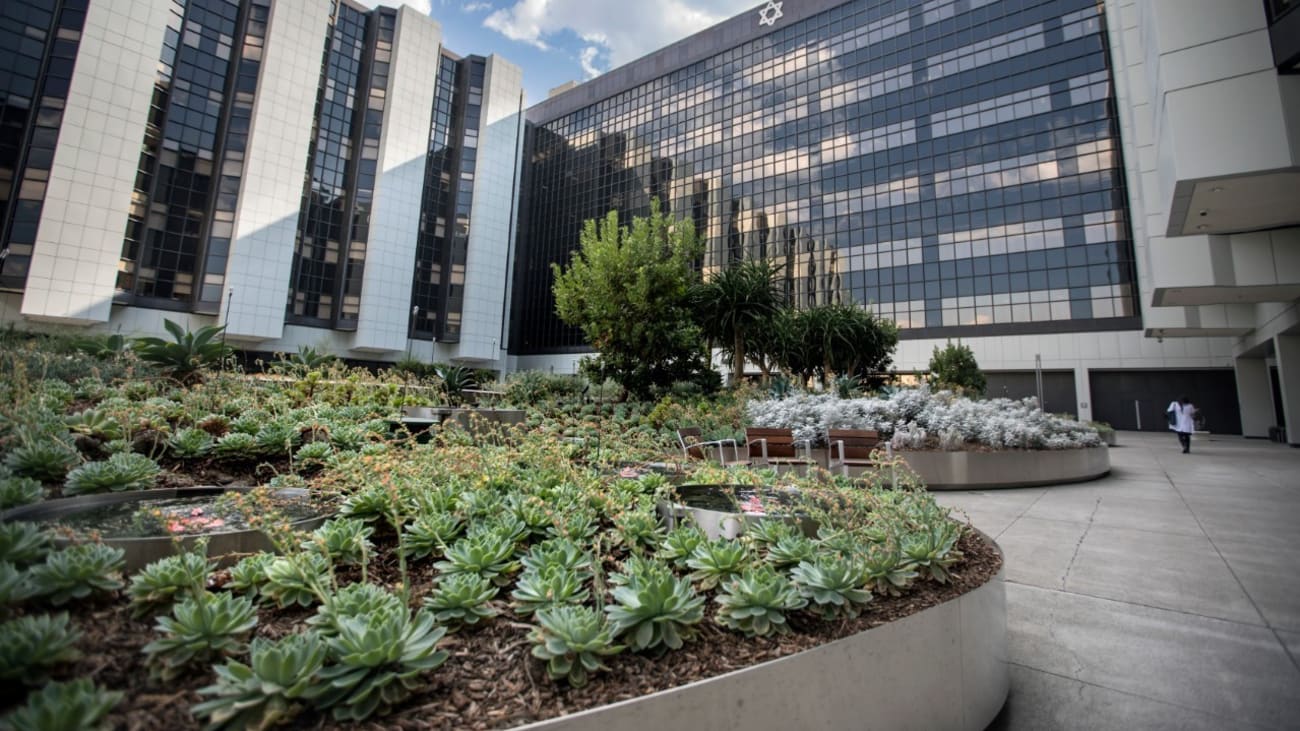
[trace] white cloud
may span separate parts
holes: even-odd
[[[484,10],[489,10],[493,7],[491,3],[484,0],[471,0],[462,4],[462,12],[476,12]]]
[[[601,50],[595,46],[587,46],[581,51],[579,60],[585,76],[589,79],[599,75],[604,71],[596,65],[597,57]]]
[[[513,6],[496,10],[484,20],[484,25],[514,40],[525,42],[544,49],[555,43],[550,37],[567,30],[572,32],[590,44],[601,46],[607,53],[609,67],[617,67],[703,29],[755,5],[755,0],[658,0],[654,2],[617,2],[609,0],[517,0]],[[589,53],[592,46],[582,49],[580,59],[586,72],[590,74],[595,67],[596,53]]]

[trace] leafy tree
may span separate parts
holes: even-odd
[[[797,312],[792,308],[783,306],[762,326],[749,332],[747,338],[747,357],[759,366],[765,384],[770,382],[774,373],[791,361],[791,354],[799,345],[795,323]]]
[[[806,380],[815,377],[825,384],[836,375],[866,378],[886,370],[892,362],[892,354],[898,339],[896,326],[890,321],[879,318],[869,311],[853,305],[825,304],[798,311],[793,317],[794,345],[786,355],[785,367]]]
[[[775,280],[783,265],[761,260],[749,260],[719,271],[706,282],[697,286],[693,293],[698,321],[706,335],[719,341],[723,349],[732,359],[732,384],[741,382],[751,333],[769,327],[781,309],[781,300],[776,288]]]
[[[983,395],[987,386],[985,376],[979,367],[972,350],[959,342],[955,344],[950,342],[943,348],[935,347],[928,367],[930,372],[929,379],[932,384],[941,387],[958,389],[968,394]]]
[[[693,320],[690,304],[691,287],[699,279],[693,264],[703,251],[690,220],[675,222],[652,201],[650,217],[635,217],[630,227],[619,226],[617,211],[611,211],[602,221],[588,220],[580,234],[580,245],[566,269],[554,264],[556,309],[561,321],[581,328],[588,342],[600,352],[601,371],[620,382],[634,396],[646,398],[680,380],[706,383],[711,372],[705,355],[702,333]]]

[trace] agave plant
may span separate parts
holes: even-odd
[[[743,632],[748,636],[766,636],[774,632],[784,633],[789,631],[785,617],[786,612],[803,608],[808,602],[790,580],[768,565],[747,569],[738,577],[724,584],[723,592],[715,598],[720,607],[716,618],[721,624]]]
[[[565,605],[542,610],[537,613],[538,626],[528,636],[533,643],[532,655],[546,662],[548,675],[555,680],[565,679],[575,688],[585,686],[589,674],[607,668],[600,658],[620,653],[625,647],[615,643],[613,638],[616,627],[603,615],[594,609],[585,606]]]
[[[713,588],[726,579],[742,571],[750,563],[750,555],[747,547],[741,542],[723,538],[699,544],[687,562],[688,567],[694,569],[691,578],[699,583],[701,589],[706,590]]]
[[[64,683],[51,683],[29,695],[26,704],[0,719],[0,727],[14,731],[93,731],[100,728],[104,717],[123,699],[123,692],[100,690],[90,679],[83,678]]]
[[[852,618],[857,616],[861,608],[872,599],[871,593],[862,587],[869,581],[866,570],[859,561],[832,554],[820,554],[811,560],[802,562],[791,571],[791,577],[802,594],[812,602],[813,610],[825,619]]]
[[[136,338],[134,345],[136,352],[142,360],[158,367],[173,377],[183,382],[193,382],[200,377],[202,369],[218,365],[231,351],[219,338],[224,327],[205,326],[194,332],[189,332],[173,321],[164,319],[164,327],[173,338],[171,342],[155,337]]]
[[[270,562],[266,568],[267,581],[261,588],[261,594],[282,608],[296,604],[306,607],[320,601],[330,583],[330,567],[327,559],[316,552],[300,552],[292,555],[277,558]]]
[[[212,698],[196,705],[191,709],[194,715],[208,720],[207,730],[269,729],[292,720],[308,702],[325,688],[316,680],[327,655],[326,645],[317,635],[310,633],[287,635],[276,642],[257,637],[251,643],[249,665],[232,660],[213,668],[217,678],[217,683],[198,690],[198,694]]]
[[[348,618],[365,617],[383,611],[396,611],[405,608],[403,600],[380,586],[366,582],[358,582],[349,585],[326,597],[317,609],[317,613],[306,621],[322,636],[332,636],[338,634],[341,619]]]
[[[222,592],[217,594],[206,593],[184,599],[174,607],[172,616],[157,617],[156,630],[164,635],[143,647],[152,675],[166,681],[172,680],[190,665],[240,653],[244,648],[243,638],[255,627],[258,621],[256,609],[250,599]]]
[[[104,461],[86,463],[69,473],[63,489],[65,495],[77,495],[145,489],[153,485],[162,468],[147,456],[134,453],[120,453],[113,455]]]
[[[82,599],[98,592],[108,593],[123,588],[121,573],[125,566],[123,549],[97,544],[82,544],[49,554],[44,563],[33,566],[29,571],[30,580],[35,592],[57,606],[61,605],[72,599]]]
[[[668,566],[660,564],[656,569],[646,571],[634,577],[626,585],[615,587],[612,593],[613,602],[606,609],[620,636],[627,635],[632,646],[638,650],[654,649],[662,645],[669,649],[679,649],[702,618],[704,598],[697,595],[689,581],[674,576]]]
[[[523,616],[549,607],[566,604],[581,604],[587,600],[589,593],[585,586],[584,576],[559,566],[549,566],[539,570],[527,570],[521,575],[511,596],[515,603],[516,611]]]
[[[320,679],[327,686],[317,701],[322,707],[331,708],[333,717],[340,721],[362,721],[377,712],[385,713],[421,684],[420,675],[435,669],[447,660],[448,652],[436,649],[446,630],[436,625],[432,613],[427,610],[419,610],[413,617],[404,607],[394,611],[378,611],[363,617],[341,618],[337,636],[326,638],[331,663],[320,672]]]
[[[19,567],[37,563],[45,559],[52,547],[52,538],[50,533],[42,529],[35,523],[16,521],[14,522],[0,522],[0,562],[7,562]]]
[[[497,596],[498,588],[491,580],[475,573],[455,573],[441,576],[429,597],[424,600],[424,606],[433,611],[435,620],[443,624],[475,625],[480,621],[495,616],[498,612],[487,604]]]
[[[204,545],[199,550],[166,557],[152,562],[132,577],[128,590],[135,616],[142,617],[170,608],[179,597],[193,597],[202,594],[210,573],[216,567],[216,562],[207,559]]]
[[[0,677],[11,682],[17,681],[33,686],[41,685],[48,679],[50,669],[57,665],[73,661],[80,656],[75,647],[82,634],[75,628],[70,626],[67,612],[54,615],[30,615],[7,621],[0,625]]]

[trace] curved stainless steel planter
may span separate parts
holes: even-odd
[[[211,557],[218,558],[233,554],[242,554],[276,550],[264,533],[255,529],[227,532],[195,535],[178,539],[170,536],[127,538],[103,538],[102,543],[125,550],[126,572],[134,572],[154,561],[175,553],[178,542],[188,550],[201,538],[208,537],[207,553]],[[29,521],[48,520],[94,508],[120,503],[216,495],[229,491],[249,491],[251,487],[197,487],[193,488],[158,489],[82,496],[49,500],[0,513],[0,521]],[[299,520],[290,524],[295,530],[311,530],[319,526],[328,516],[320,515]],[[55,543],[61,547],[72,543],[67,538],[58,538]],[[282,492],[306,494],[305,490],[294,488]]]

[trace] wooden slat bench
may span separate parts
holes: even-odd
[[[878,431],[872,430],[842,429],[828,429],[827,434],[828,448],[828,469],[832,470],[838,467],[843,475],[848,476],[850,467],[868,468],[879,464],[875,454],[883,447],[886,455],[891,454],[890,443],[882,440]]]

